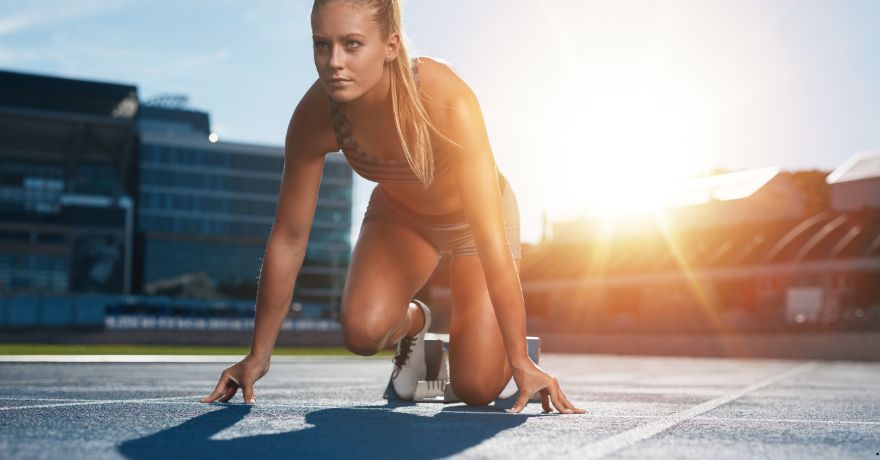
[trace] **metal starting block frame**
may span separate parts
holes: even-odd
[[[418,381],[412,402],[428,402],[455,403],[460,401],[453,391],[450,383],[449,364],[449,334],[442,334],[426,333],[423,342],[427,372],[426,379]],[[540,357],[540,338],[535,336],[526,336],[528,355],[538,365]],[[518,392],[512,377],[499,396],[498,400],[516,399]],[[392,381],[390,377],[382,398],[392,401],[400,401],[393,387]],[[531,396],[531,401],[540,401],[539,394]]]

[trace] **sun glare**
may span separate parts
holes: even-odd
[[[645,41],[628,37],[591,44],[590,31],[569,31],[551,7],[543,6],[546,31],[559,43],[559,65],[580,78],[575,86],[555,89],[559,96],[549,98],[556,106],[535,108],[543,112],[554,114],[543,129],[546,139],[558,138],[560,133],[574,134],[553,147],[553,155],[561,167],[553,172],[553,197],[545,197],[550,215],[559,218],[588,217],[609,219],[636,213],[655,213],[674,182],[714,167],[713,158],[703,151],[706,116],[712,109],[701,91],[695,89],[693,75],[699,69],[683,69],[675,59],[670,59],[662,42],[650,49],[638,49],[632,44]],[[662,24],[644,33],[663,36]],[[588,45],[571,41],[584,40]]]

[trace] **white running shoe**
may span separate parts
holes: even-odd
[[[394,367],[391,377],[393,387],[398,397],[404,400],[412,400],[417,386],[418,381],[426,379],[427,369],[425,359],[424,337],[431,325],[431,314],[429,308],[421,301],[415,299],[411,301],[421,308],[424,314],[424,326],[414,337],[405,336],[399,341],[396,353],[393,359]]]

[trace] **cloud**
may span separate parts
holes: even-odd
[[[305,43],[310,41],[311,32],[309,24],[311,7],[310,2],[279,2],[272,0],[251,0],[241,15],[241,21],[261,37],[266,39]]]
[[[0,47],[0,66],[13,66],[36,60],[41,57],[41,53],[34,50],[26,49],[17,49]]]
[[[24,13],[20,13],[9,17],[0,18],[0,35],[16,33],[17,32],[29,28],[34,24],[38,22],[38,18],[31,12]]]
[[[25,2],[11,2],[0,8],[0,35],[8,35],[61,25],[68,22],[118,11],[130,3],[125,0],[79,0],[75,2],[45,1],[32,1]]]
[[[200,67],[229,59],[230,53],[228,48],[224,48],[209,53],[182,58],[173,65],[174,68],[195,68]]]

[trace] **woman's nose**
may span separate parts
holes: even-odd
[[[342,68],[344,63],[344,52],[340,49],[334,46],[331,50],[330,55],[330,59],[329,63],[331,68],[335,69]]]

